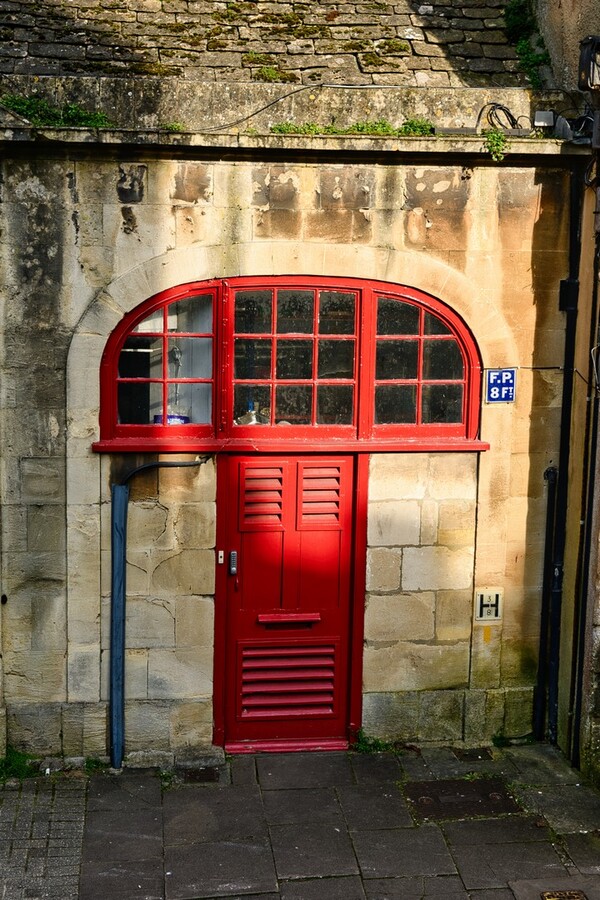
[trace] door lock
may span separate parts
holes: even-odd
[[[237,551],[230,551],[229,558],[229,575],[237,575],[238,571],[238,555]]]

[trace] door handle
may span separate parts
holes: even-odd
[[[230,551],[229,556],[229,575],[238,575],[238,555],[237,551]]]

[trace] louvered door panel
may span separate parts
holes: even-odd
[[[283,529],[284,480],[284,466],[263,467],[246,465],[242,469],[242,481],[240,493],[240,530]]]
[[[340,520],[341,484],[342,474],[339,465],[325,466],[301,465],[299,469],[298,514],[299,527],[319,529],[330,528],[337,529],[341,527]]]
[[[241,648],[241,671],[240,716],[248,718],[282,718],[333,714],[335,703],[336,644],[298,645],[246,646]]]

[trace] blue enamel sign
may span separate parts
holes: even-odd
[[[486,402],[491,403],[505,402],[503,403],[514,402],[516,389],[516,369],[491,369],[486,371]]]

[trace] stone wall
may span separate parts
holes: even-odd
[[[539,25],[552,59],[552,63],[557,80],[564,88],[573,90],[577,88],[580,43],[587,35],[600,35],[600,10],[596,0],[563,0],[558,4],[552,0],[535,0]]]
[[[291,0],[243,0],[239,2],[210,2],[198,0],[57,0],[41,5],[34,0],[0,0],[0,71],[5,74],[58,75],[62,74],[175,75],[206,81],[266,81],[299,84],[336,83],[435,86],[514,86],[527,84],[513,48],[507,42],[503,29],[504,0],[447,0],[442,4],[408,0],[377,2],[308,3]]]
[[[364,277],[417,286],[455,309],[475,335],[485,366],[519,368],[516,404],[483,407],[481,436],[491,449],[480,454],[381,456],[371,462],[365,702],[365,723],[374,734],[398,733],[424,740],[489,740],[495,732],[521,736],[527,729],[535,670],[545,515],[543,468],[556,460],[564,324],[557,302],[559,280],[567,274],[568,176],[556,157],[522,156],[511,165],[495,166],[477,153],[448,155],[440,165],[441,142],[417,163],[366,139],[361,157],[339,137],[307,155],[298,139],[287,160],[266,159],[264,146],[236,155],[236,145],[218,151],[135,147],[15,144],[3,162],[2,405],[3,588],[9,601],[1,608],[6,702],[11,743],[40,752],[100,754],[106,749],[106,701],[109,484],[149,457],[98,456],[90,448],[98,435],[99,367],[106,340],[123,315],[155,293],[186,281],[241,275],[301,274]],[[165,473],[133,482],[128,567],[127,752],[187,753],[206,744],[211,732],[214,472],[210,462],[194,473]],[[472,588],[493,586],[505,590],[505,610],[501,624],[472,628]],[[137,192],[122,190],[126,180],[136,180]]]

